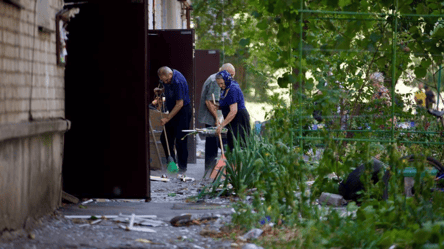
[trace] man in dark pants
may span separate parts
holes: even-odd
[[[213,103],[212,97],[214,93],[215,102],[219,102],[220,96],[220,88],[216,82],[216,73],[211,75],[210,75],[203,85],[201,95],[200,106],[198,116],[198,122],[205,124],[206,127],[216,127],[218,124],[218,118],[222,117],[221,111],[217,111],[217,107]],[[205,171],[212,169],[216,163],[216,159],[218,150],[219,143],[217,137],[206,137],[205,146]],[[229,63],[224,63],[220,70],[224,70],[228,71],[233,78],[235,75],[235,69],[233,65]]]
[[[172,157],[178,161],[179,173],[185,173],[187,169],[188,150],[187,149],[187,137],[183,141],[182,138],[187,134],[181,131],[189,129],[192,112],[191,109],[188,85],[186,79],[179,71],[170,69],[171,68],[165,66],[158,69],[158,75],[160,79],[164,84],[166,108],[170,113],[161,119],[161,125],[164,125],[167,133],[168,143]],[[168,153],[164,130],[161,135],[161,140],[166,156]],[[174,150],[174,145],[177,150],[177,160],[176,158]]]

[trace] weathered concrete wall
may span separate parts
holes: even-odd
[[[60,206],[61,198],[61,170],[63,151],[63,133],[48,133],[37,136],[10,140],[0,142],[0,231],[19,229],[23,227],[27,218],[35,219],[54,210]]]
[[[5,230],[12,230],[22,228],[27,218],[37,218],[54,210],[61,204],[61,176],[64,132],[68,129],[69,124],[59,118],[64,118],[64,67],[57,66],[56,55],[56,25],[55,20],[56,14],[63,6],[63,0],[22,0],[16,5],[0,1],[0,233]],[[37,23],[42,24],[45,29],[39,30]],[[29,122],[31,116],[34,121]]]

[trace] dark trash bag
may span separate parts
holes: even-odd
[[[364,186],[360,179],[361,175],[365,170],[365,166],[363,163],[350,173],[346,180],[340,183],[338,188],[339,194],[343,196],[347,200],[352,200],[356,201],[360,196],[357,192],[363,190],[364,190]],[[382,162],[376,159],[373,159],[373,165],[372,180],[375,185],[379,180],[378,173],[384,168]],[[384,174],[383,179],[385,186],[383,197],[384,200],[388,198],[388,188],[387,190],[389,175],[388,169]]]

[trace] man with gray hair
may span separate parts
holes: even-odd
[[[216,82],[216,72],[208,77],[203,86],[202,89],[198,118],[198,122],[205,124],[205,128],[206,127],[218,126],[218,120],[222,115],[221,111],[217,110],[217,106],[213,104],[212,96],[214,95],[216,102],[219,102],[220,96],[220,88]],[[213,167],[216,163],[216,159],[218,150],[218,137],[206,137],[205,148],[205,171],[207,171]],[[230,63],[225,63],[218,71],[227,70],[233,78],[235,75],[235,70],[234,66]]]
[[[187,134],[181,131],[189,129],[192,112],[190,103],[190,99],[188,87],[188,84],[184,76],[178,70],[173,70],[166,66],[163,67],[159,68],[158,75],[164,86],[166,108],[169,112],[167,116],[161,119],[161,125],[165,126],[165,129],[167,133],[168,143],[172,158],[176,160],[174,149],[175,145],[177,152],[177,158],[179,169],[179,173],[185,173],[187,169],[188,152],[187,147],[187,136],[182,141],[182,138]],[[167,147],[165,137],[165,132],[163,131],[161,135],[161,141],[166,155],[167,153]]]

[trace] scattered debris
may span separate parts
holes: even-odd
[[[137,224],[139,224],[139,225],[155,227],[161,226],[165,226],[166,224],[166,223],[162,221],[159,221],[146,219],[142,222]]]
[[[149,240],[145,239],[137,239],[134,241],[138,242],[145,243],[153,243]]]
[[[83,205],[87,204],[94,201],[92,200],[94,199],[89,199],[89,200],[82,202],[81,205]]]
[[[95,199],[96,202],[110,202],[110,200],[108,199]]]
[[[121,225],[119,226],[127,231],[147,232],[157,233],[156,232],[156,231],[152,229],[148,228],[136,227],[134,227],[134,223],[136,218],[135,214],[132,214],[131,218],[129,222],[129,226],[125,226]]]
[[[263,230],[255,228],[256,229],[253,229],[248,232],[242,236],[239,237],[239,239],[246,241],[246,240],[251,239],[255,239],[259,237],[263,232]]]
[[[223,209],[228,208],[227,205],[222,204],[210,203],[203,203],[200,202],[196,203],[184,203],[186,204],[179,203],[175,203],[172,208],[174,210],[206,210]]]
[[[119,217],[114,218],[113,221],[125,223],[127,223],[131,222],[132,219],[134,225],[135,224],[139,224],[137,225],[156,227],[160,226],[164,226],[168,225],[166,223],[162,221],[154,220],[151,218],[155,218],[158,216],[148,215],[134,215],[134,220],[132,216],[120,215],[119,216]]]
[[[347,203],[346,202],[343,197],[343,196],[335,194],[323,192],[320,197],[319,199],[319,203],[333,206],[340,207],[338,206],[342,206]]]
[[[73,219],[73,221],[79,219],[98,219],[98,217],[101,217],[101,219],[106,219],[119,217],[116,215],[108,215],[104,216],[98,215],[65,215],[64,217],[67,219]]]
[[[153,219],[157,218],[157,215],[135,215],[135,218],[149,218]],[[124,215],[120,213],[119,216],[119,217],[123,217],[130,218],[133,216],[131,215]]]
[[[309,186],[309,187],[313,185],[315,181],[306,181],[307,186]]]
[[[120,227],[126,230],[127,231],[145,232],[147,232],[156,233],[156,231],[152,229],[148,228],[137,227],[133,227],[120,225]]]
[[[74,224],[83,224],[87,222],[82,219],[73,218],[72,221]]]
[[[211,237],[216,235],[220,232],[217,231],[205,228],[204,228],[200,231],[200,235],[203,236]]]
[[[171,219],[170,221],[171,225],[178,227],[183,226],[196,225],[200,225],[203,223],[207,223],[210,221],[219,219],[222,216],[219,214],[206,214],[200,215],[182,214],[184,215],[177,216]]]
[[[114,199],[115,201],[122,202],[132,202],[130,203],[144,202],[147,200],[143,199]]]
[[[165,176],[164,174],[162,177],[155,176],[150,176],[150,180],[157,181],[169,182],[171,180],[165,177],[165,179],[163,176]]]
[[[171,225],[178,227],[179,226],[183,226],[190,223],[191,221],[191,214],[185,214],[187,215],[183,215],[177,216],[175,217],[170,220]]]
[[[254,244],[248,243],[246,244],[241,248],[244,249],[263,249],[263,247],[258,246]]]
[[[79,200],[78,198],[63,191],[62,192],[62,199],[72,203],[75,204],[76,204],[80,201]]]
[[[102,221],[102,219],[98,219],[98,220],[93,221],[89,224],[93,225],[98,223]]]
[[[178,177],[181,181],[185,182],[189,181],[190,182],[194,182],[195,180],[195,178],[188,177],[185,175],[183,175],[179,174]]]
[[[106,219],[125,218],[130,219],[131,217],[131,215],[126,215],[121,214],[117,215],[65,215],[64,217],[68,219],[91,219],[91,217],[99,217],[102,219]],[[148,218],[153,219],[157,218],[157,215],[135,215],[136,218]]]

